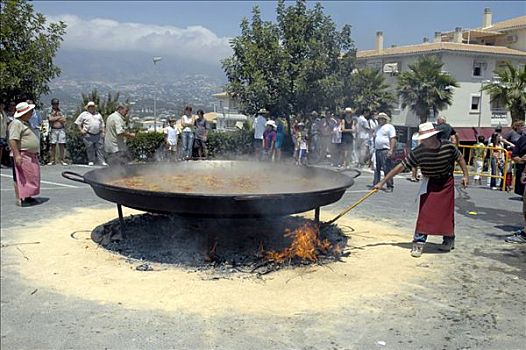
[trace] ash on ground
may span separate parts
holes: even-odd
[[[92,239],[108,250],[123,257],[139,271],[165,270],[175,266],[193,271],[207,272],[207,278],[214,279],[247,276],[261,276],[283,268],[291,268],[314,264],[325,264],[337,261],[350,253],[344,251],[348,239],[336,225],[320,226],[318,237],[324,248],[315,248],[317,257],[315,261],[295,257],[279,262],[269,258],[289,249],[294,238],[294,230],[307,226],[317,228],[314,221],[301,217],[290,216],[286,217],[254,219],[192,218],[169,215],[146,214],[125,217],[125,235],[121,240],[112,241],[120,236],[120,225],[117,219],[96,227],[91,234]]]

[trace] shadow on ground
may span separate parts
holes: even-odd
[[[493,247],[490,252],[484,251],[481,249],[474,249],[474,255],[483,257],[498,261],[513,268],[513,270],[503,268],[496,266],[490,266],[488,270],[493,271],[502,272],[518,276],[522,278],[526,278],[526,250],[524,246],[518,245],[508,245],[503,248]]]
[[[488,207],[481,207],[472,202],[468,193],[464,189],[457,188],[458,195],[455,200],[456,213],[472,219],[481,220],[495,225],[496,228],[500,228],[510,226],[510,224],[513,219],[510,214],[510,211],[506,210]],[[476,215],[469,214],[474,211]]]
[[[371,247],[384,246],[391,246],[401,248],[406,250],[410,252],[412,248],[412,242],[404,242],[400,243],[377,243],[364,245],[357,247],[353,247],[352,250],[357,249],[363,249]],[[449,253],[439,250],[441,244],[426,242],[423,252],[429,254],[440,254]]]
[[[204,269],[226,265],[230,267],[256,269],[261,265],[267,265],[269,259],[264,259],[266,251],[280,252],[290,247],[294,236],[286,233],[304,225],[315,227],[314,221],[299,217],[289,217],[266,219],[187,218],[167,215],[141,214],[125,218],[125,237],[119,241],[111,242],[110,237],[118,237],[121,229],[117,219],[96,227],[91,235],[93,240],[105,248],[129,259],[141,260],[147,263],[158,263]],[[320,241],[327,239],[331,246],[326,252],[318,248],[321,263],[336,260],[340,257],[348,239],[336,225],[321,227],[319,235]],[[286,262],[291,265],[304,265],[306,261],[294,260]],[[209,259],[212,255],[213,261]]]

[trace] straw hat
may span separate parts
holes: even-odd
[[[259,110],[258,113],[259,114],[268,114],[268,111],[264,108],[263,108]]]
[[[416,134],[411,138],[414,140],[422,140],[430,137],[439,133],[440,131],[435,129],[434,125],[430,122],[426,122],[419,125],[419,130],[417,136]]]
[[[30,104],[26,102],[22,102],[16,105],[16,111],[14,115],[14,118],[18,118],[22,116],[35,108],[35,105],[34,104]]]
[[[388,122],[392,121],[391,120],[391,119],[386,113],[382,112],[381,112],[377,115],[377,119],[383,119],[387,121]]]
[[[352,113],[353,111],[354,110],[350,107],[346,107],[345,110],[346,113]]]
[[[96,105],[93,101],[89,101],[86,105],[85,108],[87,109],[89,107],[96,107]]]

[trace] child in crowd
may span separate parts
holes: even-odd
[[[274,151],[275,153],[276,134],[276,130],[277,126],[274,120],[270,120],[266,122],[266,129],[263,134],[263,146],[265,157],[263,157],[269,161],[273,161]]]
[[[165,142],[169,160],[173,161],[177,160],[177,151],[178,137],[180,132],[176,125],[176,121],[174,117],[169,120],[169,125],[165,131]]]
[[[296,144],[298,148],[298,150],[296,162],[297,165],[307,165],[307,154],[308,150],[307,143],[307,134],[305,130],[305,126],[303,122],[299,122],[301,123],[298,123],[298,130],[296,134]]]
[[[474,180],[475,184],[482,185],[481,174],[483,170],[483,166],[486,152],[484,143],[485,139],[484,136],[480,135],[474,149],[473,148],[473,153],[474,171],[475,175],[474,176]]]
[[[490,150],[490,161],[491,175],[493,176],[488,178],[489,185],[493,190],[497,190],[502,188],[502,179],[498,179],[498,176],[503,176],[505,153],[504,145],[502,141],[502,136],[496,132],[492,134],[489,144],[488,142],[488,147],[494,147],[494,149]]]
[[[507,155],[507,159],[509,160],[507,164],[505,164],[506,169],[506,173],[505,182],[506,192],[510,192],[512,188],[513,178],[513,164],[511,160],[512,158],[512,151],[513,150],[509,149],[506,151]]]

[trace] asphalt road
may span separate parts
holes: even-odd
[[[472,186],[464,192],[458,191],[456,201],[457,249],[449,255],[448,278],[435,280],[429,287],[436,295],[420,295],[416,291],[399,294],[395,297],[373,301],[382,313],[369,315],[352,308],[318,314],[300,314],[287,317],[275,317],[235,314],[206,318],[196,314],[130,310],[114,304],[101,304],[63,295],[40,288],[37,293],[32,294],[36,287],[22,277],[10,263],[17,251],[2,248],[1,301],[1,348],[7,349],[303,349],[523,349],[526,342],[526,246],[506,244],[503,239],[522,224],[522,203],[517,196]],[[57,217],[79,207],[114,208],[114,204],[98,199],[89,186],[66,180],[59,175],[65,169],[82,173],[90,169],[79,166],[42,167],[42,197],[48,200],[43,204],[28,208],[15,207],[10,169],[1,169],[1,242],[17,242],[16,227],[28,226],[33,222]],[[417,205],[415,198],[417,186],[401,176],[396,179],[394,193],[379,193],[352,211],[351,216],[386,221],[395,227],[407,230],[409,243],[414,225]],[[367,193],[373,175],[365,172],[337,203],[327,208],[337,212]],[[43,234],[52,233],[53,227],[42,227]],[[437,294],[446,299],[447,303],[434,301]]]

